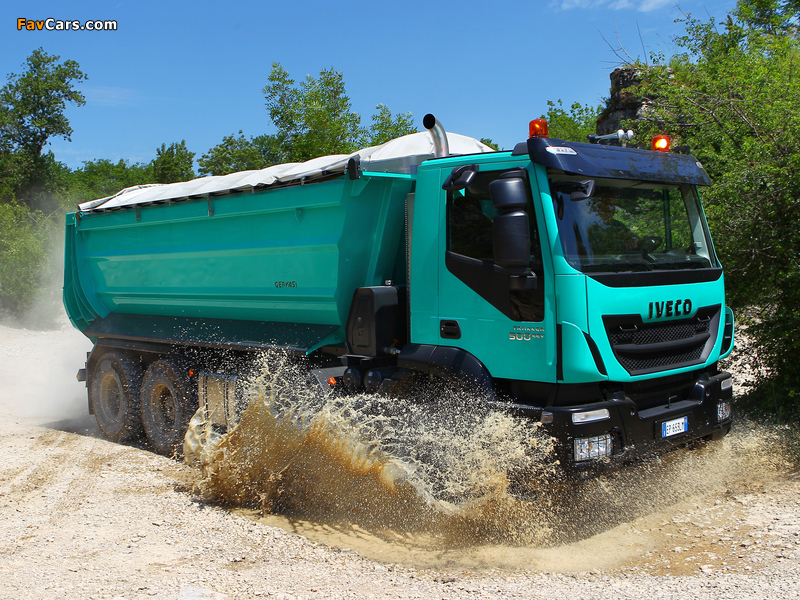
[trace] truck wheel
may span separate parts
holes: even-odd
[[[197,408],[196,389],[188,376],[188,368],[178,361],[170,360],[157,360],[147,368],[141,388],[142,420],[147,438],[158,453],[170,456],[177,455],[182,447],[184,437],[189,421]]]
[[[142,370],[138,363],[127,358],[108,352],[98,360],[93,370],[89,392],[92,408],[99,427],[106,438],[115,442],[123,442],[133,440],[141,435],[140,387],[142,380]]]

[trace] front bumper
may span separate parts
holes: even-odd
[[[631,462],[651,454],[669,450],[696,440],[721,438],[729,432],[732,424],[730,406],[732,399],[731,373],[721,372],[714,375],[702,374],[682,397],[673,397],[660,404],[641,408],[623,392],[618,392],[602,401],[578,406],[552,406],[537,408],[516,404],[512,408],[527,417],[541,421],[547,432],[556,439],[557,456],[566,475],[571,478],[582,479],[618,469]],[[585,451],[588,447],[591,458],[576,456],[576,452]]]

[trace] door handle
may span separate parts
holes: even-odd
[[[460,327],[458,321],[454,320],[441,320],[440,323],[440,337],[447,339],[460,339],[461,335]]]

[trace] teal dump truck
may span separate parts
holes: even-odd
[[[732,379],[717,363],[733,349],[734,314],[725,304],[723,271],[715,253],[696,187],[711,183],[694,156],[607,143],[572,143],[547,137],[546,122],[532,121],[531,137],[510,151],[495,152],[473,139],[446,133],[433,115],[425,116],[426,131],[356,153],[175,184],[137,187],[85,204],[67,216],[64,303],[71,322],[96,344],[78,378],[87,382],[90,409],[107,438],[121,442],[144,432],[157,450],[168,454],[180,445],[188,421],[199,405],[211,421],[224,428],[236,421],[238,382],[254,352],[275,347],[303,357],[321,385],[350,393],[393,394],[409,379],[455,381],[471,386],[486,403],[541,423],[556,439],[562,465],[582,476],[694,440],[723,437],[731,428]]]

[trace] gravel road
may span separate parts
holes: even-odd
[[[0,327],[0,513],[0,598],[41,600],[53,598],[209,600],[256,598],[766,598],[800,598],[800,480],[782,464],[769,433],[745,424],[715,448],[674,452],[660,470],[650,468],[641,496],[635,481],[614,478],[593,483],[593,501],[606,507],[574,504],[569,543],[539,547],[473,543],[449,546],[421,534],[378,535],[353,523],[308,522],[296,517],[258,517],[205,502],[192,492],[196,472],[180,462],[154,454],[145,447],[117,445],[103,440],[87,411],[84,386],[73,377],[91,344],[71,328],[42,332]],[[684,489],[683,493],[660,494],[663,489]],[[605,507],[601,525],[593,514]]]

